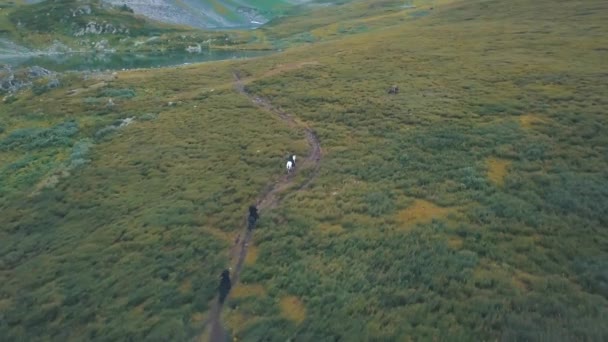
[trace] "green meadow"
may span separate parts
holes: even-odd
[[[284,158],[290,151],[305,157],[308,147],[303,132],[292,129],[272,113],[259,108],[235,89],[233,72],[243,77],[247,92],[263,98],[315,129],[324,151],[318,174],[307,188],[296,190],[310,170],[302,169],[282,195],[279,207],[262,212],[242,273],[223,310],[222,320],[233,340],[244,341],[497,341],[603,341],[608,339],[608,123],[607,111],[608,5],[605,1],[497,0],[414,2],[414,9],[389,1],[366,0],[314,9],[310,14],[285,16],[265,27],[257,37],[286,50],[274,55],[242,61],[216,62],[176,68],[119,72],[116,76],[63,74],[60,88],[37,87],[5,98],[0,109],[0,334],[10,341],[119,341],[126,340],[169,341],[206,340],[205,326],[221,270],[229,265],[229,251],[244,224],[247,207],[284,173]],[[400,88],[396,96],[386,93],[393,84]]]

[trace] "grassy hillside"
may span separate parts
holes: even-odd
[[[75,0],[49,0],[32,4],[25,4],[21,2],[12,2],[5,5],[0,12],[0,50],[7,44],[5,40],[10,40],[28,48],[57,50],[61,51],[74,50],[80,51],[84,50],[155,51],[178,50],[184,51],[188,46],[198,46],[217,48],[233,48],[251,42],[251,34],[244,32],[206,32],[179,25],[171,25],[148,19],[137,15],[128,7],[111,5],[98,0],[79,1]],[[270,48],[257,42],[248,46],[253,49]]]
[[[318,133],[324,152],[320,173],[308,189],[286,194],[280,207],[263,214],[240,281],[231,294],[223,319],[233,336],[243,341],[276,340],[326,341],[409,340],[606,340],[608,245],[608,177],[605,61],[608,32],[608,8],[604,1],[486,1],[422,4],[414,11],[376,0],[325,11],[327,17],[344,16],[342,22],[373,22],[373,29],[329,35],[333,24],[317,17],[295,16],[268,29],[267,35],[290,37],[305,27],[323,38],[266,58],[149,71],[127,72],[84,80],[78,75],[63,76],[62,87],[45,93],[25,92],[6,99],[0,108],[0,326],[0,335],[12,340],[188,340],[201,335],[220,270],[227,265],[228,250],[241,229],[247,207],[265,187],[283,173],[283,156],[290,151],[306,155],[306,140],[233,89],[233,71],[243,74],[248,91],[263,97],[309,124]],[[398,95],[386,94],[393,83],[401,88]]]

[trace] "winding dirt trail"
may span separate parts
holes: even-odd
[[[309,155],[304,158],[298,159],[298,167],[295,173],[282,176],[263,191],[256,203],[260,212],[277,207],[281,201],[279,195],[290,188],[293,178],[299,169],[312,169],[306,179],[295,191],[306,188],[317,176],[322,156],[322,149],[316,133],[307,125],[281,109],[274,106],[267,100],[247,92],[239,73],[234,71],[235,89],[257,106],[277,116],[294,130],[303,130],[310,149]],[[232,289],[237,286],[244,263],[253,234],[253,230],[248,230],[246,220],[245,220],[243,232],[239,235],[230,251],[230,264],[234,265],[231,273]],[[221,315],[222,305],[217,297],[213,303],[209,318],[206,323],[211,325],[209,341],[214,342],[223,342],[227,341],[227,335],[221,323]]]

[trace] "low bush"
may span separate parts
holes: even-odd
[[[75,143],[73,147],[70,155],[70,159],[68,167],[71,169],[76,168],[85,164],[91,161],[87,158],[92,144],[89,140],[81,140]]]
[[[154,113],[146,113],[141,115],[140,115],[138,119],[142,121],[149,121],[154,120],[158,118],[158,114]]]
[[[109,89],[105,89],[101,92],[100,96],[106,97],[115,98],[129,99],[135,97],[136,95],[135,91],[129,88],[115,89],[111,88]]]
[[[72,143],[72,137],[78,133],[78,124],[74,121],[67,121],[48,128],[29,128],[19,129],[12,132],[4,139],[0,143],[0,149],[5,150],[23,149],[30,150],[42,148],[61,146],[70,146]]]
[[[95,132],[95,139],[100,140],[116,132],[118,128],[117,126],[109,125],[111,126],[106,126],[102,128]]]

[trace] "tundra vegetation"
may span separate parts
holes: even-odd
[[[309,187],[295,192],[308,170],[300,170],[278,207],[262,213],[245,267],[226,302],[222,318],[232,336],[244,341],[482,340],[608,340],[608,180],[607,83],[608,5],[605,1],[497,0],[414,2],[416,9],[396,1],[366,0],[314,9],[272,22],[260,35],[287,48],[283,53],[244,61],[224,61],[166,69],[119,72],[115,79],[71,76],[42,94],[21,91],[0,106],[0,335],[10,340],[123,340],[180,341],[200,337],[222,271],[228,264],[228,250],[244,226],[247,209],[268,184],[284,174],[284,158],[290,151],[301,157],[307,154],[306,138],[251,102],[234,88],[233,71],[244,77],[245,88],[304,121],[317,132],[324,150],[319,173]],[[392,84],[399,86],[399,94],[387,94]]]
[[[242,49],[245,44],[249,50],[258,49],[271,49],[272,45],[264,44],[257,38],[259,34],[248,31],[204,31],[181,25],[171,24],[155,21],[133,13],[124,4],[113,6],[101,0],[48,0],[25,5],[23,1],[10,1],[5,4],[0,4],[0,52],[12,54],[16,52],[14,45],[5,45],[7,40],[17,43],[20,50],[25,48],[37,51],[62,52],[69,51],[121,51],[138,52],[183,51],[190,47],[217,49]]]

